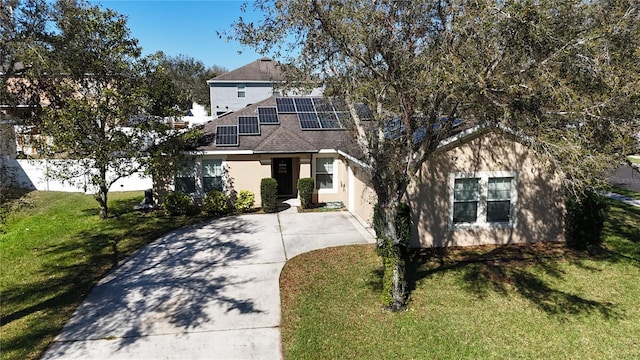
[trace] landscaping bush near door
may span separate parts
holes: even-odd
[[[220,191],[216,190],[212,190],[205,195],[203,202],[203,212],[210,216],[218,216],[223,215],[227,213],[229,208],[228,198],[225,194]]]
[[[235,206],[236,210],[240,213],[244,213],[250,211],[254,207],[255,201],[255,195],[251,191],[245,190],[241,190],[238,194]]]
[[[275,212],[277,208],[277,181],[272,178],[263,178],[261,181],[261,202],[263,211],[269,213]]]
[[[165,211],[171,216],[185,215],[189,214],[193,211],[193,207],[192,200],[190,196],[180,192],[174,191],[168,193],[164,198],[162,202],[162,206]]]
[[[297,188],[300,198],[301,206],[306,209],[310,207],[312,203],[312,198],[314,186],[314,180],[311,178],[300,178],[297,183]]]

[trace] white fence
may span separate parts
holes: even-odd
[[[76,179],[73,184],[54,179],[47,175],[50,171],[52,165],[51,161],[45,160],[15,160],[3,158],[0,161],[4,166],[2,166],[2,182],[15,187],[35,190],[73,192],[95,193],[96,189],[91,188],[87,179]],[[116,192],[121,191],[138,191],[152,188],[152,178],[139,172],[131,176],[117,180],[111,187],[110,191]],[[73,162],[70,160],[55,160],[58,161],[68,161]]]

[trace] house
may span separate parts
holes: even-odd
[[[535,151],[522,144],[525,140],[508,129],[496,127],[476,126],[443,141],[430,159],[421,166],[407,191],[407,199],[412,215],[412,228],[411,245],[415,247],[438,247],[518,243],[544,241],[564,241],[565,196],[561,176],[548,171],[544,160],[537,156]]]
[[[296,181],[307,176],[315,180],[314,202],[340,201],[355,215],[367,223],[372,223],[375,194],[370,185],[368,167],[361,161],[362,155],[351,132],[345,125],[351,116],[339,101],[320,97],[271,97],[204,125],[203,143],[191,152],[196,157],[177,173],[174,186],[176,190],[201,196],[213,189],[251,190],[259,201],[261,178],[274,177],[278,183],[278,194],[283,197],[297,197]],[[406,202],[410,205],[413,220],[411,245],[415,247],[437,247],[563,240],[564,196],[560,177],[546,170],[543,161],[514,134],[506,129],[476,126],[443,141],[437,150],[416,174],[408,189]]]
[[[271,97],[280,95],[279,84],[283,83],[285,79],[284,73],[280,65],[277,61],[267,58],[262,58],[248,64],[218,76],[207,81],[210,88],[211,108],[211,113],[214,118],[239,110],[245,107]],[[315,88],[307,95],[317,96],[321,94],[321,88]]]
[[[197,157],[176,175],[175,189],[200,196],[213,189],[222,189],[225,184],[233,183],[233,190],[249,190],[256,194],[260,194],[260,180],[271,177],[277,180],[279,197],[297,197],[296,183],[299,178],[313,178],[316,183],[314,202],[342,202],[352,209],[359,204],[347,191],[349,184],[355,181],[355,172],[361,171],[355,164],[360,153],[350,132],[345,130],[343,122],[349,115],[343,106],[320,97],[272,97],[206,124],[203,128],[205,142],[192,151]]]

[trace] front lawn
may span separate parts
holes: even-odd
[[[501,248],[483,247],[452,250],[444,254],[416,254],[412,263],[411,299],[408,312],[387,313],[380,308],[381,264],[372,245],[339,247],[303,254],[287,262],[281,277],[282,317],[282,336],[285,355],[287,359],[421,359],[425,358],[446,359],[509,359],[520,358],[607,359],[640,358],[640,217],[640,209],[609,200],[611,205],[602,248],[589,254],[567,250],[562,244],[542,244]]]
[[[169,231],[203,219],[180,217],[167,217],[160,213],[145,213],[133,211],[133,207],[143,199],[143,193],[110,193],[110,219],[100,220],[98,204],[92,196],[82,194],[36,191],[25,194],[17,199],[20,204],[9,215],[0,237],[0,272],[1,315],[0,359],[38,359],[43,352],[90,290],[112,267],[139,248]]]

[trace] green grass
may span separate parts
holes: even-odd
[[[636,155],[632,156],[627,156],[627,160],[631,162],[632,163],[636,164],[640,164],[640,155]]]
[[[169,231],[203,219],[182,217],[170,218],[158,212],[142,213],[131,209],[143,199],[143,193],[110,193],[110,219],[100,220],[98,204],[93,197],[82,194],[37,191],[25,194],[16,200],[20,205],[12,210],[0,236],[0,290],[2,306],[0,311],[1,321],[0,359],[38,359],[75,309],[97,282],[115,265],[139,248]]]
[[[634,199],[640,199],[640,193],[629,190],[626,189],[618,186],[611,186],[611,192],[615,193]]]
[[[607,359],[640,358],[640,209],[610,201],[611,207],[605,230],[603,247],[590,253],[574,252],[559,244],[538,244],[533,246],[483,247],[450,250],[446,253],[416,253],[410,266],[412,292],[407,312],[393,313],[383,311],[380,306],[381,264],[372,245],[352,246],[327,249],[301,255],[287,262],[281,277],[282,317],[282,335],[285,357],[289,359],[424,359],[529,359],[562,358]]]

